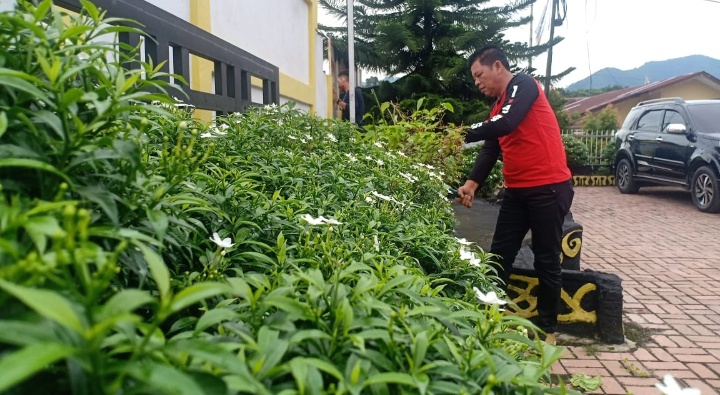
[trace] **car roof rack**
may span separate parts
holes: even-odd
[[[637,104],[637,106],[645,105],[654,103],[671,102],[678,104],[680,104],[685,103],[684,99],[680,97],[669,97],[667,98],[661,98],[642,101]]]

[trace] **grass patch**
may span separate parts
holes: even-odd
[[[638,324],[633,322],[624,322],[624,329],[625,337],[630,340],[634,342],[638,347],[643,347],[652,340],[652,335],[658,331],[656,330],[645,328]]]

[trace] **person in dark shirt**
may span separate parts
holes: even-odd
[[[512,74],[505,52],[499,46],[489,45],[472,54],[468,61],[475,84],[483,94],[496,99],[487,120],[471,126],[466,135],[466,142],[485,141],[468,179],[458,190],[458,202],[470,208],[477,188],[484,182],[502,153],[504,179],[506,187],[499,212],[490,252],[499,256],[500,261],[499,276],[506,288],[514,260],[529,229],[532,234],[532,247],[535,260],[533,264],[539,280],[537,295],[538,327],[546,333],[546,342],[554,344],[562,283],[560,259],[563,221],[570,208],[574,194],[571,177],[557,119],[538,81],[526,74]]]
[[[350,111],[349,102],[350,98],[349,91],[350,84],[349,83],[349,73],[346,71],[341,71],[338,75],[338,87],[342,93],[336,103],[342,111],[342,119],[348,121],[350,120]],[[364,123],[363,118],[365,114],[365,103],[359,87],[355,87],[355,121],[358,126],[362,127]]]

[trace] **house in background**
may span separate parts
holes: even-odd
[[[323,71],[323,41],[317,31],[318,23],[318,0],[132,0],[138,11],[154,6],[202,29],[272,65],[279,69],[279,104],[291,101],[296,102],[298,108],[315,113],[322,117],[332,117],[334,109],[332,97],[334,78]],[[191,54],[189,65],[190,73],[188,82],[191,89],[206,93],[215,94],[215,67],[212,61]],[[251,102],[263,103],[263,80],[252,76]],[[14,7],[16,0],[0,0],[0,11],[7,11]],[[197,110],[194,115],[202,120],[211,121],[213,116],[210,111]],[[171,71],[173,67],[171,59],[170,64]]]
[[[570,101],[563,107],[570,115],[579,114],[581,118],[574,120],[574,125],[581,125],[585,116],[598,113],[611,104],[618,112],[618,120],[621,124],[631,109],[641,101],[669,97],[680,97],[686,100],[701,99],[720,99],[720,80],[705,72],[697,72],[660,81],[648,83],[640,86],[626,88],[609,92],[594,96]]]

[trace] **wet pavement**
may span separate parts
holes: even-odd
[[[665,187],[643,188],[637,195],[622,195],[613,187],[576,187],[572,212],[576,221],[584,227],[580,268],[616,274],[623,279],[624,321],[627,344],[619,346],[609,346],[592,341],[578,342],[576,338],[559,334],[558,343],[566,348],[563,358],[552,370],[565,378],[581,372],[591,376],[601,375],[603,385],[592,394],[660,394],[655,386],[665,374],[672,374],[681,385],[700,389],[703,395],[720,394],[720,215],[701,213],[692,204],[689,193],[677,188]],[[456,217],[460,220],[456,231],[487,250],[493,234],[498,205],[476,202],[471,210],[455,205]]]

